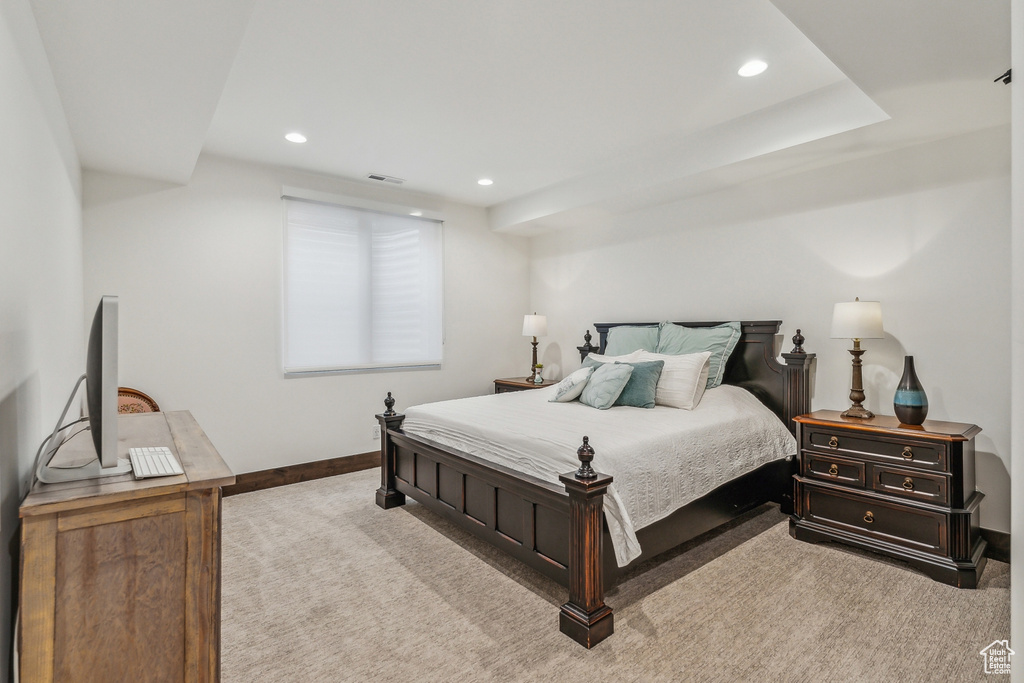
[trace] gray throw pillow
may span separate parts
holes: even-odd
[[[586,385],[580,397],[580,401],[585,404],[602,410],[612,407],[626,385],[633,371],[633,366],[626,364],[600,364],[594,371]]]

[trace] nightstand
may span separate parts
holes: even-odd
[[[539,384],[534,383],[527,378],[504,378],[504,379],[494,379],[494,394],[528,390],[551,386],[558,383],[556,380],[545,380]]]
[[[835,541],[881,553],[903,560],[936,580],[963,588],[975,588],[984,567],[986,542],[979,534],[978,507],[985,494],[975,490],[975,436],[982,430],[975,425],[927,420],[919,427],[901,425],[896,417],[879,416],[869,419],[843,418],[838,411],[820,411],[796,417],[799,448],[799,469],[795,479],[795,510],[789,523],[792,537],[810,542]]]

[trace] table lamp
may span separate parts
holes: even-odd
[[[547,332],[547,324],[545,316],[534,313],[533,315],[525,315],[523,325],[523,336],[533,337],[532,344],[533,350],[531,370],[531,374],[527,380],[533,382],[536,377],[537,354],[538,336],[546,336]]]
[[[884,338],[880,301],[861,301],[857,297],[854,302],[835,303],[831,331],[831,339],[853,339],[853,349],[848,350],[853,357],[852,387],[850,397],[852,404],[850,408],[842,413],[842,417],[871,418],[875,415],[861,405],[866,396],[863,390],[862,367],[861,355],[865,352],[859,347],[862,339]]]

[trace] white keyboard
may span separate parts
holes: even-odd
[[[141,479],[151,477],[170,476],[184,474],[183,470],[169,448],[164,447],[129,448],[129,455],[135,479]]]

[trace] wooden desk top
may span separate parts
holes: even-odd
[[[132,474],[73,482],[46,484],[36,482],[20,506],[19,517],[40,515],[180,492],[221,487],[235,483],[235,477],[189,411],[118,415],[118,456],[127,459],[129,446],[166,446],[174,452],[185,471],[184,475],[135,480]],[[67,462],[82,458],[83,453],[94,452],[90,433],[84,430],[65,442],[55,457],[55,462]]]

